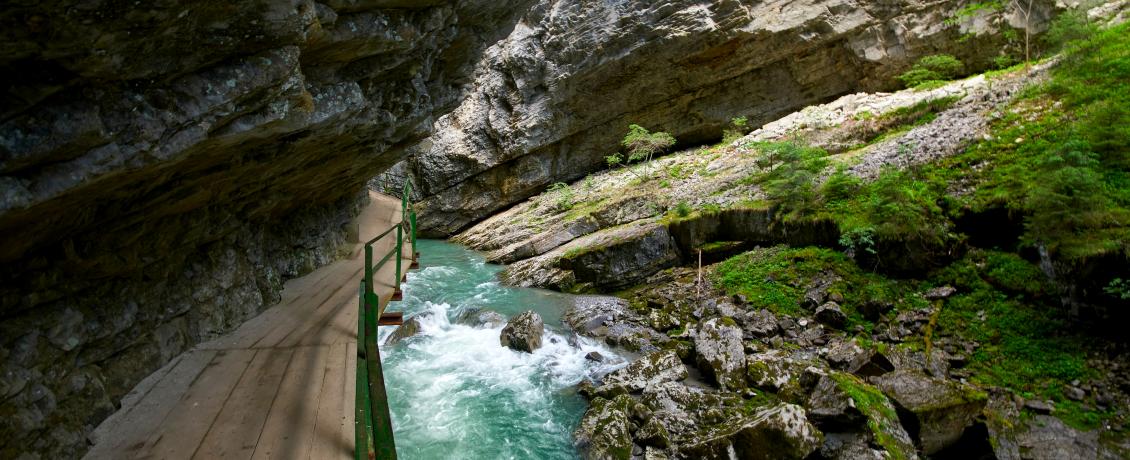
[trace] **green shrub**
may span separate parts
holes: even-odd
[[[753,144],[763,155],[757,160],[758,166],[769,171],[754,178],[754,182],[759,183],[769,199],[776,204],[785,220],[800,218],[818,211],[820,194],[814,184],[816,177],[828,165],[827,152],[822,149],[808,146],[794,141]]]
[[[722,144],[729,144],[738,139],[749,132],[748,125],[748,119],[744,116],[731,118],[731,127],[724,130]]]
[[[1043,43],[1052,50],[1060,50],[1074,43],[1087,39],[1096,33],[1098,28],[1088,20],[1085,12],[1080,10],[1069,10],[1057,16],[1051,23],[1048,29],[1042,37]]]
[[[1130,300],[1130,281],[1127,281],[1120,278],[1114,278],[1104,289],[1105,293],[1117,299],[1126,300]]]
[[[897,77],[908,88],[918,87],[929,82],[953,80],[964,72],[964,64],[953,56],[945,54],[926,56],[920,59],[911,69]]]
[[[630,125],[628,134],[622,139],[621,144],[628,152],[628,162],[650,161],[656,153],[659,153],[674,145],[676,141],[674,137],[665,132],[659,132],[651,133],[647,129],[635,124]]]
[[[678,203],[674,209],[675,214],[679,217],[686,217],[691,214],[692,210],[691,206],[684,201],[679,203]]]
[[[548,193],[553,196],[554,203],[556,211],[566,211],[572,209],[574,205],[574,193],[572,189],[569,185],[562,182],[558,182],[551,185],[548,189]]]

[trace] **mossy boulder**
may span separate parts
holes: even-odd
[[[632,449],[631,424],[629,412],[634,402],[630,396],[622,395],[610,400],[599,397],[591,401],[589,410],[584,414],[579,426],[574,433],[577,446],[586,460],[625,460],[630,458]]]
[[[682,445],[678,449],[680,454],[687,458],[718,459],[736,458],[753,460],[766,459],[803,459],[815,452],[822,443],[822,433],[806,419],[804,408],[783,402],[760,410],[752,414],[733,418],[719,425],[704,429],[694,438],[695,442]]]
[[[749,355],[746,359],[746,377],[749,384],[755,387],[776,393],[782,399],[790,402],[799,403],[803,402],[810,388],[825,371],[825,366],[819,360],[800,352],[792,353],[783,350],[775,349]]]
[[[819,380],[806,404],[809,418],[821,429],[826,432],[861,433],[864,443],[880,447],[884,457],[892,460],[917,459],[916,449],[910,436],[901,424],[894,405],[875,387],[850,374],[839,372],[831,372]],[[848,439],[836,446],[824,446],[833,452],[827,456],[847,458],[864,452],[854,439]]]
[[[678,381],[684,379],[688,376],[688,371],[676,352],[672,350],[663,350],[645,356],[620,369],[609,374],[605,377],[601,386],[596,389],[597,393],[632,392],[638,392],[647,387],[666,382]]]
[[[958,441],[964,431],[984,409],[988,395],[971,386],[948,380],[931,377],[920,371],[908,370],[899,370],[873,379],[877,387],[895,403],[911,435],[915,437],[923,453],[928,455],[936,453]]]
[[[710,319],[701,323],[694,340],[698,367],[708,379],[712,380],[725,390],[741,389],[746,387],[746,380],[744,374],[746,363],[746,358],[742,341],[743,334],[742,330],[731,318],[723,317]]]

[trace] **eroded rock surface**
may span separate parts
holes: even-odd
[[[889,89],[898,83],[892,78],[922,55],[946,52],[976,67],[986,67],[1003,41],[993,22],[976,16],[951,27],[944,23],[963,4],[953,1],[903,3],[895,7],[884,3],[831,0],[702,3],[688,0],[653,2],[639,0],[602,4],[583,4],[570,0],[557,0],[532,10],[508,38],[490,49],[475,81],[476,91],[450,115],[437,121],[437,134],[418,146],[403,170],[426,197],[421,225],[433,235],[448,235],[543,190],[552,182],[572,180],[606,165],[604,158],[633,122],[672,133],[684,143],[717,139],[732,117],[745,116],[756,127],[802,107],[856,91]],[[1030,24],[1041,31],[1051,10],[1051,2],[1036,2]]]
[[[289,0],[177,2],[7,2],[0,13],[0,69],[6,79],[0,102],[0,375],[19,375],[21,384],[7,386],[1,412],[21,417],[0,417],[0,458],[31,452],[47,458],[78,458],[85,449],[87,434],[139,380],[190,346],[226,332],[278,301],[282,282],[338,258],[367,180],[403,158],[403,147],[429,135],[435,117],[456,106],[482,49],[506,35],[532,1],[376,2]]]

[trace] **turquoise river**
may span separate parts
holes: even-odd
[[[402,302],[392,304],[389,310],[403,310],[406,316],[432,312],[423,318],[420,334],[391,346],[381,345],[398,454],[401,459],[577,459],[571,435],[587,405],[575,390],[575,385],[586,376],[609,371],[617,364],[600,364],[584,359],[593,350],[614,358],[615,354],[602,344],[587,338],[572,338],[560,319],[573,300],[571,296],[547,291],[503,286],[496,279],[501,266],[486,264],[482,255],[455,244],[432,240],[420,240],[421,268],[409,273]],[[531,308],[543,317],[546,329],[542,347],[531,354],[513,351],[499,345],[500,327],[475,327],[457,323],[458,314],[472,308],[486,308],[510,317]],[[380,331],[380,343],[396,328],[387,326]]]

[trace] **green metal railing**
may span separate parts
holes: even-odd
[[[366,243],[364,247],[365,255],[364,278],[360,281],[359,300],[355,418],[355,459],[397,459],[392,427],[377,340],[377,326],[400,324],[403,315],[384,312],[388,302],[383,305],[374,290],[374,275],[391,259],[395,259],[395,288],[391,301],[400,300],[402,295],[400,287],[405,274],[403,267],[405,236],[409,237],[412,264],[409,268],[417,268],[416,235],[416,214],[409,200],[411,188],[406,180],[402,194],[401,220]],[[395,246],[374,265],[373,245],[391,235],[395,232]]]

